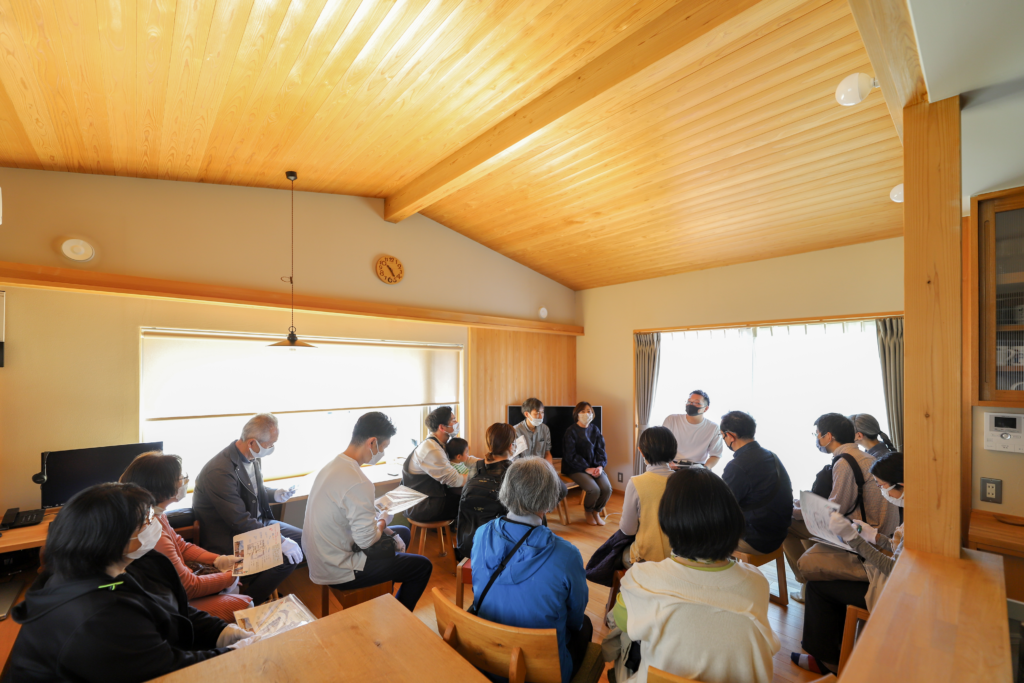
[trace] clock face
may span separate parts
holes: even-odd
[[[386,255],[379,258],[376,263],[375,270],[378,277],[381,281],[387,284],[397,284],[404,278],[404,269],[400,260],[395,257]]]

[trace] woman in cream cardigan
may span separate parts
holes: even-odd
[[[671,545],[672,556],[662,561],[638,563],[625,574],[613,613],[615,623],[630,641],[640,641],[640,669],[634,672],[624,666],[629,653],[621,653],[616,666],[616,681],[646,683],[649,666],[704,683],[771,683],[773,676],[772,657],[781,647],[768,622],[769,583],[756,567],[735,562],[731,557],[746,527],[745,516],[727,485],[714,473],[704,468],[690,468],[677,471],[668,478],[657,514]]]

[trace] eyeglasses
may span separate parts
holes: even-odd
[[[816,438],[814,439],[818,439],[822,438],[822,435],[820,434],[816,431],[815,431],[810,434]]]

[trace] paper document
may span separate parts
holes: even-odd
[[[426,494],[421,493],[403,485],[396,488],[375,500],[375,506],[378,512],[390,515],[393,515],[406,510],[414,506],[426,498]]]
[[[512,458],[514,459],[521,454],[526,452],[529,447],[527,442],[525,436],[520,435],[515,441],[515,446]]]
[[[253,632],[266,638],[284,632],[301,625],[315,621],[315,617],[296,596],[290,594],[280,599],[251,608],[234,612],[236,623],[242,628]]]
[[[829,527],[830,516],[832,511],[839,511],[839,505],[808,491],[800,491],[800,506],[804,522],[813,539],[837,547],[850,551],[855,552],[843,539],[831,531]]]
[[[243,561],[235,565],[232,574],[236,576],[245,576],[263,571],[283,564],[280,527],[274,523],[265,527],[244,533],[233,537],[233,547],[235,556],[243,557]]]

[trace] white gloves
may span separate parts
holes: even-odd
[[[853,523],[838,512],[833,510],[830,515],[829,526],[830,530],[845,541],[849,542],[857,537],[858,533]]]
[[[254,636],[252,632],[243,629],[235,624],[228,624],[220,633],[216,642],[216,647],[221,648],[228,647],[238,642]]]
[[[293,564],[299,564],[303,559],[303,554],[299,545],[294,541],[286,537],[282,536],[281,543],[282,552],[289,561]]]
[[[262,635],[255,634],[227,646],[229,649],[236,650],[246,647],[262,639]]]
[[[875,528],[861,521],[857,521],[852,524],[857,530],[859,534],[864,540],[873,545],[875,545],[878,537],[878,532]]]
[[[213,565],[219,570],[223,572],[232,570],[237,563],[243,561],[242,557],[227,555],[221,555],[216,558]]]
[[[400,536],[397,533],[392,537],[396,546],[396,552],[402,553],[406,551],[406,546],[404,542]]]
[[[284,503],[294,496],[296,491],[296,486],[292,485],[289,489],[276,489],[274,497],[276,503]]]

